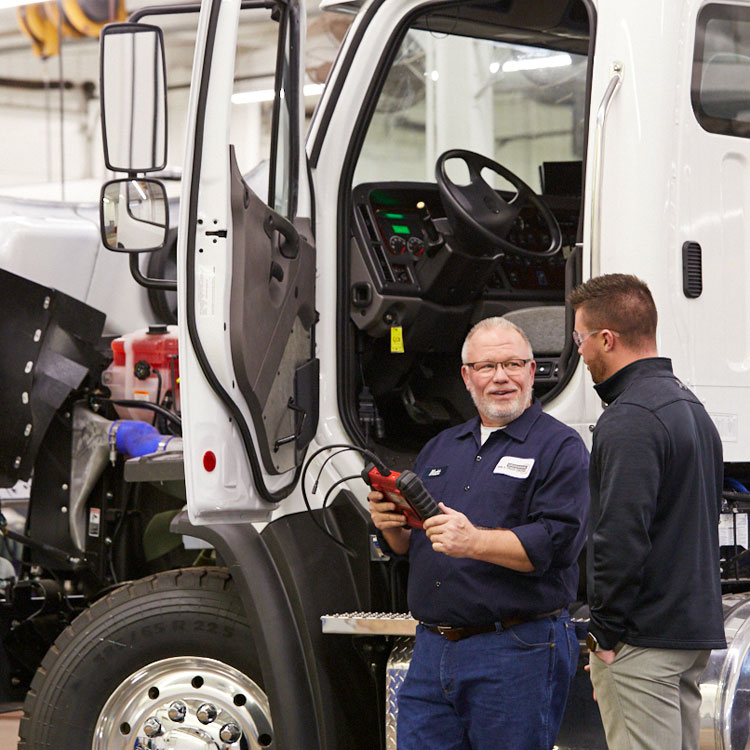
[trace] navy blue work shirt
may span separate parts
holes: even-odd
[[[589,454],[581,438],[574,430],[543,412],[537,400],[507,427],[494,431],[482,446],[479,417],[440,433],[424,446],[413,467],[435,499],[465,514],[475,526],[510,529],[518,536],[535,571],[528,573],[517,572],[495,564],[471,559],[453,558],[434,550],[423,529],[412,529],[408,554],[409,560],[408,603],[413,616],[424,623],[460,626],[493,623],[513,615],[533,615],[568,606],[575,599],[578,581],[577,560],[585,540],[589,503],[588,474]]]

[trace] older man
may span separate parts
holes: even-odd
[[[413,466],[444,512],[426,521],[424,530],[406,530],[393,505],[376,492],[369,493],[371,517],[393,553],[408,555],[410,563],[408,599],[412,614],[420,621],[411,667],[399,694],[398,750],[433,748],[460,750],[492,748],[535,750],[551,749],[560,723],[578,653],[577,640],[565,607],[575,598],[578,577],[577,559],[584,541],[588,499],[587,478],[588,454],[578,434],[542,411],[532,394],[535,366],[529,341],[519,328],[500,317],[479,322],[468,334],[462,352],[462,376],[478,410],[478,417],[435,436],[424,448]]]

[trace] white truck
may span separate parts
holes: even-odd
[[[249,748],[394,748],[398,683],[407,668],[413,622],[406,611],[404,565],[382,556],[368,522],[361,472],[366,449],[396,470],[407,468],[427,438],[473,414],[459,375],[459,347],[471,323],[489,315],[506,315],[528,331],[537,361],[535,391],[547,411],[589,437],[602,408],[571,339],[573,315],[564,302],[567,290],[595,274],[625,270],[648,281],[660,311],[659,348],[713,416],[724,444],[727,484],[721,530],[728,650],[715,652],[703,678],[701,748],[745,748],[750,734],[750,576],[747,565],[750,464],[750,334],[748,246],[750,221],[750,2],[687,0],[376,0],[323,3],[328,9],[356,13],[305,137],[302,105],[305,16],[298,0],[205,0],[201,5],[190,98],[177,246],[180,379],[187,511],[175,517],[171,529],[215,548],[215,565],[184,568],[125,583],[97,601],[64,630],[41,664],[26,700],[19,748],[87,750]],[[107,27],[102,40],[102,94],[108,167],[127,175],[103,191],[104,240],[112,249],[138,253],[157,247],[169,224],[161,211],[160,185],[147,174],[163,166],[165,152],[163,58],[159,28],[142,22]],[[269,14],[279,27],[269,191],[253,192],[235,164],[228,122],[237,27],[241,14]],[[557,745],[561,748],[605,748],[587,676],[579,669]],[[572,613],[585,622],[585,604]]]

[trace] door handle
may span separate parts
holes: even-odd
[[[283,269],[280,264],[275,261],[271,261],[269,280],[276,279],[280,283],[282,283],[284,278],[284,273]]]
[[[617,62],[612,65],[613,73],[599,107],[597,114],[595,141],[594,147],[593,184],[591,194],[591,277],[600,275],[601,253],[601,212],[603,169],[603,156],[605,129],[606,120],[610,105],[622,81],[623,69],[622,63]]]
[[[266,216],[264,223],[264,229],[268,237],[273,240],[277,240],[277,235],[281,236],[278,240],[278,249],[282,256],[288,259],[295,259],[299,251],[299,235],[293,224],[286,219],[276,214],[269,212]]]

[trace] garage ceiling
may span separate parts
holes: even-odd
[[[4,93],[10,88],[38,89],[46,80],[57,81],[60,73],[60,60],[56,56],[43,61],[32,53],[30,42],[19,29],[15,9],[0,10],[0,102],[5,99]],[[272,21],[257,21],[242,24],[238,48],[238,75],[249,80],[271,76],[275,66],[275,46],[276,26]],[[198,14],[184,18],[164,16],[158,21],[165,29],[170,85],[186,85],[189,81],[193,52],[194,31]],[[98,42],[92,39],[64,39],[62,65],[63,79],[76,86],[89,82],[96,84],[98,77]],[[318,8],[319,0],[307,0],[308,21],[313,29],[313,58],[321,55],[330,62],[340,42],[341,30],[332,33],[331,28],[343,24],[344,30],[350,19],[328,14],[322,17]],[[147,6],[169,5],[167,2],[140,2],[136,0],[127,0],[128,12]],[[313,59],[310,63],[314,69],[321,60]]]

